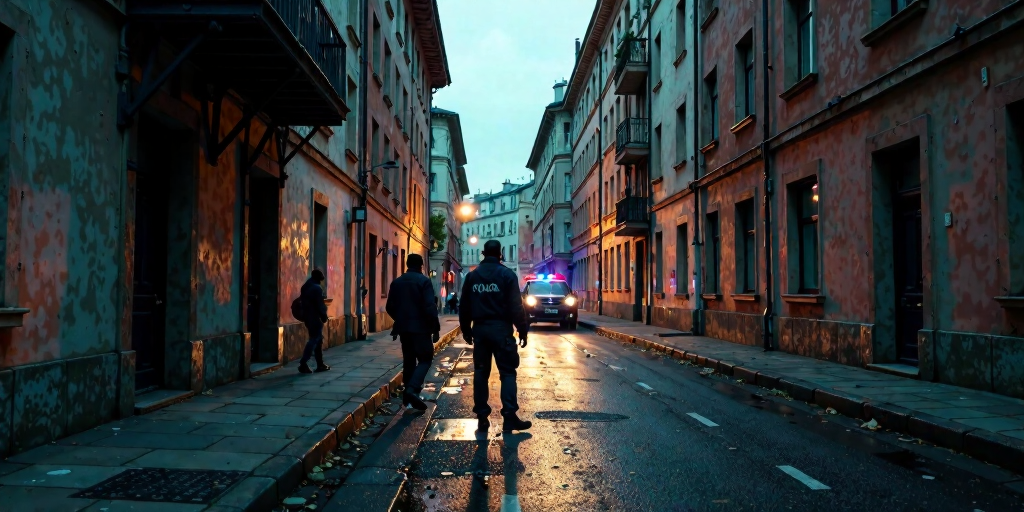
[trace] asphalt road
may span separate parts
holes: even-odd
[[[700,370],[581,330],[573,333],[536,325],[528,347],[522,350],[519,377],[520,416],[535,422],[528,434],[500,435],[497,369],[491,376],[492,428],[488,434],[476,433],[472,412],[471,349],[467,347],[437,401],[438,407],[411,471],[410,506],[417,511],[757,511],[1024,511],[1023,497],[1000,484],[1017,478],[992,466],[891,433],[866,431],[856,421],[823,413],[820,408],[774,396],[766,390],[714,375],[700,375]],[[551,415],[564,420],[576,415],[576,422],[541,419]]]

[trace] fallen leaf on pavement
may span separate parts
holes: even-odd
[[[829,407],[824,411],[828,414],[832,415],[836,415],[838,414],[837,410],[831,407]]]
[[[861,428],[865,428],[872,431],[878,430],[880,427],[876,420],[872,419],[871,420],[862,424],[861,423]]]
[[[906,438],[900,437],[899,436],[898,441],[907,442],[912,442],[915,440],[912,438]]]
[[[926,480],[935,480],[935,477],[930,475],[922,475],[922,478]]]

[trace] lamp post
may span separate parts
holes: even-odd
[[[393,170],[398,168],[398,164],[393,159],[367,169],[363,167],[359,174],[359,181],[362,189],[360,206],[353,209],[353,222],[360,224],[359,234],[360,248],[357,259],[358,278],[359,284],[357,302],[357,339],[364,340],[367,333],[363,330],[364,300],[368,294],[365,284],[366,234],[368,191],[368,175],[378,168]]]

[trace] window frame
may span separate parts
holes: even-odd
[[[805,191],[810,191],[812,195],[821,198],[818,193],[819,185],[816,175],[796,182],[790,185],[790,190],[794,197],[793,205],[794,209],[794,219],[796,223],[797,248],[797,289],[799,294],[819,295],[821,290],[820,275],[821,265],[819,256],[820,248],[819,220],[820,204],[819,200],[812,199],[816,211],[813,215],[805,216],[803,200]],[[813,253],[815,282],[813,287],[807,285],[805,281],[806,274],[805,245],[804,226],[813,226],[814,240],[814,249]]]
[[[746,294],[755,294],[757,289],[757,255],[756,226],[757,220],[755,200],[751,198],[736,203],[736,223],[735,232],[736,244],[735,264],[737,284],[737,293]]]
[[[797,73],[796,82],[815,72],[814,59],[816,55],[815,48],[815,12],[814,0],[791,0],[791,5],[795,4],[793,10],[796,33],[796,69]],[[806,13],[802,13],[796,6],[802,7],[806,5]],[[804,55],[805,41],[810,55]],[[805,26],[808,33],[804,33]]]
[[[688,281],[689,273],[688,228],[688,223],[684,222],[676,225],[676,257],[675,266],[676,276],[675,295],[689,295]],[[680,282],[683,286],[682,293],[680,293]]]
[[[706,265],[705,292],[712,294],[719,295],[721,286],[720,279],[721,263],[720,259],[721,255],[721,239],[719,211],[715,211],[706,213],[705,220],[707,228],[708,248],[710,252],[707,256],[708,265]]]

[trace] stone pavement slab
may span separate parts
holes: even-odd
[[[355,427],[392,389],[401,368],[401,346],[383,332],[365,341],[353,342],[323,351],[332,371],[311,375],[299,374],[295,364],[286,365],[251,379],[228,384],[144,415],[114,421],[0,462],[0,510],[6,511],[9,503],[19,504],[15,511],[143,510],[161,512],[268,510],[295,486],[304,466],[319,464],[323,452],[336,446],[337,439],[349,436]],[[247,471],[253,473],[209,506],[123,501],[100,501],[73,499],[67,496],[134,467]],[[458,335],[457,318],[442,317],[442,346]],[[46,475],[50,471],[70,469],[66,475]]]
[[[1024,400],[940,383],[922,381],[787,353],[765,352],[759,347],[746,346],[706,337],[680,335],[679,331],[581,312],[579,324],[607,337],[709,367],[731,376],[742,377],[745,382],[792,390],[791,394],[820,405],[834,407],[842,413],[866,420],[866,412],[895,406],[906,410],[904,422],[909,429],[928,433],[929,441],[966,452],[971,455],[1018,472],[1024,471],[1024,449],[1015,433],[1024,431]],[[978,440],[964,444],[975,432]],[[868,404],[878,405],[872,410]]]

